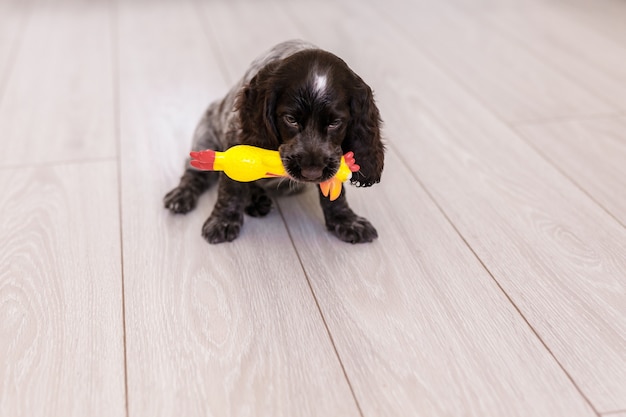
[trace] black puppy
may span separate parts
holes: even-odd
[[[284,187],[292,191],[301,190],[306,183],[319,183],[332,178],[339,168],[341,155],[353,150],[357,164],[362,168],[350,179],[353,185],[367,187],[380,181],[384,159],[384,147],[380,135],[380,117],[370,87],[338,57],[303,41],[289,41],[278,45],[255,61],[240,82],[232,88],[225,98],[210,105],[200,121],[194,133],[192,150],[212,149],[222,151],[238,144],[245,144],[278,151],[290,179],[279,181],[271,179],[245,183],[236,182],[220,173],[217,203],[203,227],[202,234],[211,244],[234,240],[240,232],[244,211],[251,216],[264,216],[270,211],[271,201],[264,189]],[[355,214],[348,206],[344,188],[339,198],[333,202],[319,194],[327,228],[341,240],[353,243],[370,242],[378,236],[376,230],[369,221]],[[219,178],[217,173],[201,171],[188,167],[181,179],[179,185],[164,197],[165,207],[175,213],[186,213],[194,208],[201,193]]]

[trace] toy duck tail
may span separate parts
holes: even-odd
[[[193,151],[189,153],[192,159],[190,162],[191,165],[196,168],[202,170],[214,170],[214,164],[216,155],[216,151],[212,150],[206,150],[202,151]]]

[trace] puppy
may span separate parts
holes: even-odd
[[[265,216],[271,209],[271,200],[266,193],[267,189],[287,189],[292,192],[300,190],[308,183],[318,184],[333,177],[337,171],[343,154],[352,150],[361,169],[350,179],[353,186],[368,187],[380,181],[384,160],[384,150],[380,130],[381,120],[370,87],[338,57],[303,41],[289,41],[278,45],[256,60],[244,76],[221,101],[213,102],[205,112],[194,132],[192,150],[197,151],[207,149],[222,151],[238,144],[252,145],[271,150],[278,150],[289,180],[266,179],[248,183],[241,183],[231,180],[222,173],[200,171],[190,167],[186,168],[178,186],[164,196],[164,204],[172,213],[186,213],[194,208],[200,195],[219,179],[217,202],[202,229],[202,235],[210,244],[234,240],[239,235],[244,219],[244,212],[252,216]],[[320,194],[320,200],[327,228],[341,240],[353,243],[370,242],[377,237],[377,231],[368,220],[355,214],[348,205],[344,186],[339,198],[332,201]]]

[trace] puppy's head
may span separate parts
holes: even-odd
[[[293,180],[318,183],[330,179],[337,171],[343,154],[352,150],[361,169],[352,179],[353,184],[369,186],[379,181],[383,169],[384,149],[380,136],[380,117],[370,88],[341,59],[330,53],[320,50],[306,50],[264,67],[243,90],[238,99],[238,105],[242,130],[242,142],[269,149],[278,149],[286,170]]]

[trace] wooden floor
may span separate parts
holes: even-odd
[[[134,0],[0,0],[0,417],[325,416],[626,417],[626,2],[618,0],[341,0]],[[315,190],[278,200],[267,219],[246,218],[242,235],[234,243],[210,246],[199,233],[216,197],[215,189],[203,196],[196,212],[175,217],[162,208],[161,197],[178,182],[197,119],[209,102],[222,96],[256,56],[279,40],[305,38],[343,57],[374,89],[385,124],[388,154],[382,183],[370,189],[348,189],[351,206],[377,226],[380,237],[374,244],[355,246],[339,242],[325,230]]]

